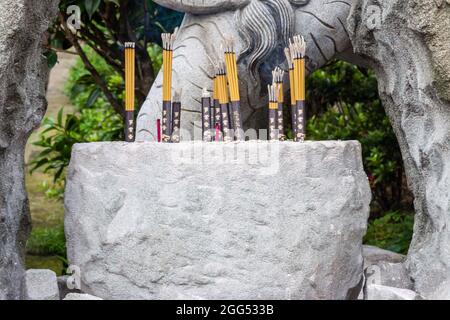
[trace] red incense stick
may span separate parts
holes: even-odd
[[[157,140],[159,144],[161,141],[161,120],[159,119],[157,119]]]
[[[220,141],[220,124],[218,123],[216,123],[215,132],[215,141],[218,141],[216,142]]]

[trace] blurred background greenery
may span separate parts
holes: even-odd
[[[69,163],[73,144],[81,142],[108,141],[122,140],[122,127],[124,79],[123,43],[130,40],[137,42],[137,107],[142,104],[162,64],[160,36],[161,32],[171,32],[181,22],[182,14],[161,7],[149,0],[106,1],[94,0],[65,0],[60,3],[61,17],[50,30],[51,41],[46,54],[50,66],[55,67],[54,72],[67,72],[63,82],[52,81],[49,86],[49,95],[52,95],[52,86],[56,86],[67,98],[63,105],[58,105],[59,100],[49,104],[49,109],[40,129],[30,140],[29,174],[27,181],[34,228],[27,245],[27,266],[37,268],[51,268],[61,275],[67,265],[63,221],[63,197],[66,169]],[[412,236],[413,216],[412,197],[406,185],[404,169],[398,144],[377,92],[377,81],[373,72],[341,61],[334,61],[309,77],[307,97],[309,109],[307,135],[310,140],[358,140],[362,143],[364,167],[369,178],[373,196],[368,232],[365,238],[365,243],[401,253],[406,253]],[[74,37],[65,25],[67,5],[76,4],[82,8],[82,28]],[[72,62],[67,70],[61,70],[61,61],[69,57]],[[288,107],[285,117],[290,118]]]

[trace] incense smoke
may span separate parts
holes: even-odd
[[[251,74],[255,80],[260,64],[268,57],[269,57],[278,46],[287,46],[289,38],[293,35],[295,18],[294,12],[289,0],[254,0],[236,13],[236,17],[239,28],[239,32],[245,43],[245,47],[239,58],[240,61],[245,60]]]

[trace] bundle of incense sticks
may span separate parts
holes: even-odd
[[[233,141],[233,136],[230,116],[229,107],[229,97],[227,88],[227,84],[225,68],[225,63],[221,60],[217,65],[216,76],[217,80],[218,92],[218,96],[221,114],[222,122],[220,126],[222,130],[224,138],[223,138],[225,142]]]
[[[290,48],[285,48],[285,55],[287,60],[289,71],[290,92],[291,100],[291,122],[294,140],[295,142],[296,140],[297,134],[296,113],[297,115],[296,100],[294,89],[295,87],[294,67],[293,60],[291,54]]]
[[[163,52],[163,93],[162,128],[162,142],[170,142],[171,138],[172,128],[171,129],[172,120],[170,119],[171,115],[172,99],[172,76],[173,54],[174,42],[176,38],[176,29],[173,34],[165,33],[162,34]]]
[[[181,139],[180,135],[181,121],[181,94],[182,90],[181,89],[179,90],[175,90],[173,97],[172,110],[172,115],[171,117],[172,121],[172,125],[171,142],[175,143],[179,143]]]
[[[212,139],[211,129],[215,127],[212,124],[211,119],[213,118],[212,113],[215,110],[210,106],[212,105],[211,100],[211,95],[205,87],[202,92],[202,133],[203,141],[208,142],[210,142]]]
[[[277,120],[277,126],[279,134],[279,139],[283,141],[287,139],[284,133],[284,121],[283,117],[284,99],[283,82],[284,76],[284,72],[285,71],[278,67],[273,71],[273,85],[275,86],[277,94],[278,109]]]
[[[233,39],[226,39],[223,44],[225,55],[226,71],[230,93],[231,106],[233,126],[234,128],[236,139],[239,141],[243,141],[245,137],[244,136],[242,120],[240,108],[240,98],[238,77],[237,68],[237,62]]]
[[[303,142],[305,138],[306,119],[305,100],[305,63],[306,43],[303,37],[298,35],[293,38],[294,41],[290,40],[290,49],[294,67],[293,78],[294,76],[294,91],[296,102],[296,141]]]
[[[135,43],[131,42],[126,42],[125,45],[125,127],[125,142],[134,142],[135,138],[135,122],[134,118],[135,102]]]
[[[269,140],[279,140],[277,121],[278,123],[278,89],[276,84],[273,84],[268,86],[269,102]]]

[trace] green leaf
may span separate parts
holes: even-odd
[[[58,61],[58,57],[56,52],[53,50],[49,50],[45,52],[44,55],[46,57],[47,61],[48,68],[51,69],[55,66]]]
[[[101,0],[85,0],[85,8],[90,20],[92,19],[92,17],[98,9],[101,3]]]
[[[62,125],[63,109],[65,108],[61,108],[58,113],[57,118],[57,123],[59,126],[63,126]]]
[[[96,88],[96,89],[92,91],[86,103],[86,107],[91,107],[96,101],[101,93],[101,90],[98,88]]]

